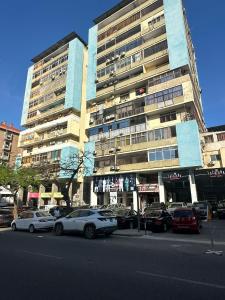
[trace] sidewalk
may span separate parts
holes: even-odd
[[[178,233],[174,234],[171,230],[165,233],[153,233],[150,231],[146,232],[142,230],[138,232],[138,229],[131,229],[117,230],[112,234],[116,236],[127,237],[136,237],[144,239],[152,240],[173,241],[182,242],[186,242],[202,244],[211,244],[212,239],[215,245],[225,245],[225,220],[214,220],[207,222],[203,222],[201,232],[200,234],[184,233]]]

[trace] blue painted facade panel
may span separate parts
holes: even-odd
[[[199,130],[197,122],[194,120],[190,120],[192,121],[184,122],[180,123],[176,125],[178,148],[179,159],[180,167],[185,167],[183,168],[192,167],[199,167],[203,166],[202,155],[201,151],[200,138]]]
[[[68,68],[67,72],[66,87],[65,104],[65,108],[73,108],[79,111],[81,111],[82,88],[83,77],[83,73],[84,51],[84,47],[85,47],[79,39],[73,39],[69,44]]]
[[[85,144],[85,152],[84,169],[84,176],[91,176],[93,175],[94,163],[94,156],[95,146],[95,142],[88,142],[86,143]]]
[[[96,86],[95,79],[96,81],[97,61],[97,37],[98,25],[95,25],[95,26],[89,29],[89,33],[88,50],[88,65],[87,80],[87,84],[86,89],[87,101],[96,98]]]
[[[75,169],[77,165],[78,162],[75,156],[79,154],[79,150],[77,148],[70,146],[71,147],[66,147],[61,150],[61,154],[60,165],[62,167],[64,167],[69,164],[71,169],[72,168]],[[71,176],[71,172],[66,171],[64,170],[60,170],[59,177],[60,178],[64,179],[72,177]]]
[[[31,94],[32,79],[34,66],[32,66],[28,68],[27,78],[25,91],[24,100],[22,113],[21,122],[21,126],[24,126],[26,122],[28,113],[29,106],[30,92]]]
[[[181,67],[189,64],[189,59],[188,46],[186,36],[184,19],[183,12],[182,0],[164,0],[164,8],[166,27],[168,45],[169,55],[170,68],[173,69]]]

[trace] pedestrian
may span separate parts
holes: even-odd
[[[60,218],[61,214],[59,208],[60,207],[56,207],[55,211],[54,209],[54,214],[55,218],[58,218],[56,219]]]

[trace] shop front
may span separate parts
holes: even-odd
[[[129,207],[133,205],[133,193],[136,192],[136,174],[118,174],[120,175],[115,175],[95,176],[93,179],[93,192],[97,197],[97,204],[100,205],[118,204],[122,204]]]
[[[38,206],[38,202],[40,195],[38,192],[28,192],[28,206],[35,208],[39,207]]]
[[[225,200],[225,168],[219,168],[221,169],[200,170],[196,170],[195,173],[195,177],[197,189],[198,197],[199,201],[220,201]]]
[[[166,198],[166,202],[183,202],[190,203],[193,201],[192,200],[189,177],[189,170],[177,170],[179,171],[167,172],[162,173],[162,179],[164,183]]]

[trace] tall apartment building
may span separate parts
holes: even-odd
[[[225,200],[225,125],[220,125],[222,126],[217,126],[208,128],[206,132],[202,133],[201,138],[201,143],[203,152],[203,156],[204,168],[195,171],[195,176],[197,188],[199,199],[204,200],[209,200],[218,201]]]
[[[202,108],[201,95],[196,65],[195,53],[187,20],[182,0],[124,0],[117,5],[94,20],[95,25],[89,30],[87,92],[87,111],[90,115],[88,134],[90,143],[95,147],[95,165],[92,183],[91,204],[121,203],[136,206],[138,196],[141,201],[139,205],[143,206],[153,201],[197,201],[197,194],[193,170],[203,166],[199,132],[205,131]]]
[[[9,166],[14,166],[15,164],[16,158],[19,153],[20,153],[20,149],[18,147],[18,142],[20,130],[16,129],[13,124],[8,125],[6,122],[1,122],[0,125],[0,163],[5,163],[11,165]]]
[[[28,71],[22,116],[21,125],[26,128],[20,135],[19,144],[23,151],[21,164],[24,166],[37,166],[44,165],[53,167],[53,174],[55,165],[56,168],[68,159],[83,149],[85,140],[85,121],[82,115],[85,115],[86,107],[86,92],[84,83],[86,79],[87,47],[85,43],[75,32],[68,35],[32,59],[33,64]],[[57,174],[58,180],[63,185],[50,181],[44,182],[40,189],[39,193],[30,193],[29,197],[36,201],[39,199],[39,205],[48,204],[60,204],[62,199],[62,195],[60,191],[68,176],[65,172],[61,171]],[[81,178],[78,177],[71,190],[71,195],[82,196],[82,192],[83,186]]]

